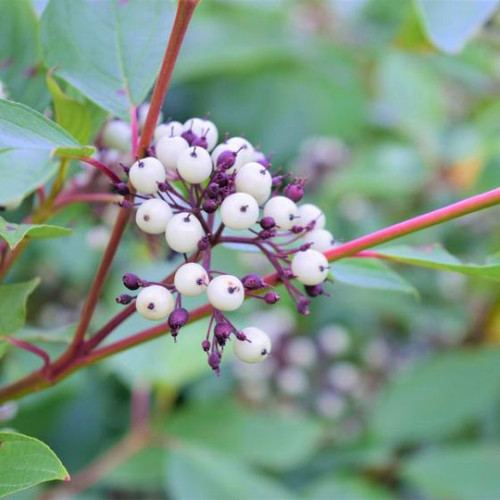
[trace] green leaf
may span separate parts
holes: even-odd
[[[46,183],[57,171],[58,165],[50,159],[50,152],[41,150],[5,149],[0,151],[0,168],[3,178],[0,184],[0,205],[4,206],[8,204],[24,198],[36,190],[37,187]]]
[[[82,146],[78,147],[59,147],[54,150],[52,154],[55,157],[68,158],[89,157],[96,151],[96,148],[92,146]]]
[[[13,432],[0,432],[0,497],[28,488],[43,482],[55,480],[69,480],[69,474],[61,462],[50,448],[42,442],[34,438]]]
[[[326,476],[321,478],[308,487],[303,498],[310,500],[330,500],[334,499],[351,500],[386,500],[394,498],[389,492],[361,477],[353,476],[334,476],[330,473]]]
[[[145,98],[152,86],[161,62],[171,23],[172,4],[163,0],[149,0],[146,6],[143,0],[129,0],[125,2],[114,0],[101,0],[97,9],[93,0],[51,0],[43,12],[41,26],[44,55],[47,64],[56,68],[56,73],[96,103],[122,119],[129,120],[131,107],[139,103]]]
[[[76,148],[81,145],[72,136],[58,125],[40,113],[31,108],[20,103],[0,99],[0,148],[12,149],[35,150],[41,150],[50,151],[61,146]]]
[[[498,403],[500,390],[500,349],[479,349],[451,352],[436,356],[395,377],[388,385],[386,391],[380,396],[375,408],[372,420],[372,427],[377,437],[391,443],[414,442],[442,438],[454,433],[469,423],[476,421]]]
[[[49,103],[49,96],[45,84],[45,71],[41,62],[38,21],[30,0],[19,0],[11,1],[5,0],[1,2],[0,31],[1,35],[0,40],[0,80],[6,84],[9,98],[18,101],[35,108],[39,111],[43,111]]]
[[[29,296],[40,283],[40,278],[35,278],[30,281],[12,284],[0,285],[0,335],[9,335],[14,333],[24,325],[25,321],[27,300]]]
[[[466,44],[482,27],[493,14],[500,4],[498,0],[465,1],[459,0],[438,1],[433,0],[416,0],[416,4],[423,21],[424,28],[431,42],[442,51],[454,54],[460,52]]]
[[[11,249],[15,248],[26,236],[33,238],[49,238],[65,236],[71,233],[71,229],[58,226],[39,224],[20,224],[10,223],[0,216],[0,238],[3,238],[7,243]]]
[[[71,98],[64,93],[50,73],[47,77],[47,84],[52,97],[55,113],[55,120],[60,126],[66,130],[81,143],[87,143],[90,138],[91,128],[91,119],[90,114],[87,108],[83,103]]]
[[[421,497],[441,499],[468,500],[475,498],[490,499],[500,498],[500,482],[499,478],[500,462],[500,447],[492,445],[463,445],[429,450],[418,454],[405,462],[402,468],[402,476],[418,490]]]
[[[214,401],[196,406],[189,406],[171,418],[167,427],[168,433],[178,437],[183,441],[221,451],[255,464],[275,469],[286,469],[303,463],[311,457],[320,439],[321,430],[314,420],[274,412],[254,411],[236,405],[227,401]],[[213,422],[225,422],[220,426],[214,426]],[[287,438],[293,435],[293,439]]]
[[[435,244],[422,247],[400,246],[378,249],[376,249],[377,254],[384,256],[387,260],[439,270],[445,270],[488,279],[496,281],[500,281],[500,262],[496,262],[492,259],[487,263],[482,265],[476,264],[465,264],[449,253],[439,244]]]
[[[288,500],[293,499],[293,495],[276,482],[234,457],[225,455],[213,450],[208,450],[181,443],[168,455],[166,475],[166,486],[171,496],[175,499],[233,500],[271,499]],[[241,428],[239,432],[246,432]],[[217,426],[212,425],[212,429]]]
[[[417,295],[418,293],[415,288],[398,274],[383,263],[373,259],[347,258],[331,264],[331,273],[335,281],[349,285],[354,286],[371,289],[407,293]]]

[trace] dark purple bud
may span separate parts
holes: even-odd
[[[294,225],[291,229],[290,231],[294,234],[299,234],[303,232],[304,231],[304,227],[302,226]]]
[[[229,180],[228,175],[224,172],[217,172],[213,175],[212,180],[212,182],[216,183],[219,187],[223,187],[227,185]]]
[[[282,183],[284,178],[285,177],[281,175],[277,175],[272,177],[272,187],[277,188],[275,187],[279,187]]]
[[[283,194],[288,198],[289,198],[296,203],[298,203],[304,196],[304,189],[300,183],[293,182],[287,186],[286,187],[283,191]]]
[[[207,186],[206,190],[206,194],[209,199],[217,198],[219,194],[219,186],[216,182],[212,182]]]
[[[215,325],[214,330],[214,334],[216,338],[221,339],[228,339],[233,330],[233,329],[229,323],[225,322],[220,322]]]
[[[123,182],[119,182],[114,185],[114,191],[118,194],[125,196],[129,194],[130,194],[130,192],[126,183]]]
[[[283,276],[287,279],[293,279],[295,276],[291,270],[292,269],[284,269],[283,272]]]
[[[308,250],[313,244],[311,241],[310,243],[306,243],[302,244],[299,248],[299,251],[303,252],[304,251]]]
[[[305,285],[304,288],[308,296],[312,297],[316,297],[324,294],[324,288],[322,284],[317,284],[319,285]]]
[[[265,284],[262,279],[258,274],[252,273],[242,278],[242,283],[246,289],[251,290],[256,290],[264,287],[266,285]]]
[[[226,150],[219,154],[219,155],[217,159],[217,167],[222,169],[225,170],[229,169],[234,166],[235,161],[236,159],[237,153],[234,152],[229,150]]]
[[[159,182],[158,185],[158,190],[161,192],[167,192],[168,190],[168,184],[165,182]]]
[[[210,348],[210,343],[209,341],[205,339],[202,343],[202,349],[206,352],[208,352]]]
[[[260,164],[266,168],[267,169],[269,169],[271,166],[270,158],[266,156],[261,152],[256,152],[256,156],[254,161]]]
[[[214,213],[217,209],[219,207],[219,203],[214,199],[208,199],[203,202],[202,207],[203,211],[207,213]]]
[[[208,363],[210,367],[214,370],[218,372],[219,371],[221,358],[219,353],[218,352],[214,352],[209,355],[208,359]]]
[[[243,341],[247,340],[247,338],[245,334],[241,331],[237,331],[235,334],[237,339],[241,341]]]
[[[221,198],[224,199],[231,194],[232,191],[230,186],[228,185],[224,185],[226,186],[221,187],[219,193]]]
[[[276,225],[275,220],[271,217],[263,217],[260,222],[260,226],[264,229],[271,229],[275,227]]]
[[[264,299],[266,303],[271,305],[274,304],[279,301],[281,297],[280,296],[279,294],[273,291],[269,292],[268,292],[264,295]]]
[[[119,296],[115,298],[117,299],[115,299],[117,303],[125,305],[130,303],[135,297],[132,296],[127,294],[122,294]]]
[[[207,150],[208,144],[207,140],[205,136],[200,136],[202,137],[197,137],[193,140],[192,145],[193,146],[197,146]]]
[[[172,331],[177,331],[186,324],[189,319],[189,313],[186,309],[182,308],[178,308],[173,311],[169,316],[168,323]]]
[[[134,204],[131,202],[127,200],[123,200],[119,202],[118,205],[123,208],[129,209],[134,207]]]
[[[190,129],[182,133],[181,136],[183,138],[187,141],[190,146],[192,146],[195,140],[198,138],[196,134]]]
[[[197,247],[198,245],[198,250],[203,251],[205,251],[209,249],[210,247],[210,242],[208,237],[206,235],[199,240]]]
[[[123,275],[122,279],[124,286],[130,290],[136,290],[142,286],[143,286],[143,283],[140,278],[136,275],[132,273],[125,273],[127,274]]]
[[[272,238],[276,235],[276,231],[271,229],[272,230],[264,230],[259,232],[259,236],[262,240],[266,240]]]
[[[307,315],[310,313],[310,308],[309,308],[311,301],[305,297],[301,296],[297,301],[296,305],[297,309],[297,310],[300,314]]]

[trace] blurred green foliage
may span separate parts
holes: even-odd
[[[331,295],[314,301],[311,316],[299,319],[286,299],[275,313],[248,304],[236,316],[240,325],[261,321],[276,334],[275,355],[266,366],[245,372],[227,356],[220,379],[211,374],[199,345],[207,328],[203,321],[183,329],[177,343],[165,337],[123,353],[75,375],[55,387],[0,408],[0,423],[49,443],[73,476],[127,435],[133,410],[142,397],[150,399],[155,432],[161,436],[115,463],[75,498],[214,499],[256,498],[363,499],[412,498],[500,498],[499,458],[500,454],[500,315],[498,282],[458,274],[498,273],[498,208],[403,238],[401,245],[440,244],[467,263],[488,261],[492,268],[468,269],[443,251],[439,254],[457,273],[350,259],[333,265]],[[205,0],[195,14],[163,112],[179,120],[208,113],[223,133],[243,134],[273,156],[273,165],[311,177],[310,200],[325,208],[329,228],[341,242],[500,184],[499,14],[457,55],[442,54],[425,38],[433,23],[410,1],[373,0],[259,1]],[[113,212],[81,205],[62,211],[50,223],[74,228],[64,240],[33,241],[8,279],[17,282],[41,276],[42,282],[29,299],[28,324],[18,335],[44,346],[54,356],[66,345],[108,234]],[[0,76],[12,98],[44,112],[50,100],[41,55],[48,66],[67,56],[49,17],[62,15],[55,0],[43,18],[43,44],[38,36],[38,20],[27,1],[0,0],[0,5],[12,17],[0,16],[0,63],[13,57],[15,65],[0,66]],[[126,271],[150,278],[164,277],[177,263],[152,256],[147,242],[132,229],[124,239],[93,325],[98,326],[120,310],[113,298],[122,291],[120,276]],[[86,102],[84,134],[96,134],[105,117],[88,98],[126,118],[126,103],[115,95],[106,102],[106,92],[121,83],[100,78],[109,68],[97,52],[97,90],[81,80],[49,80],[54,98],[71,100],[79,113]],[[0,382],[9,382],[41,365],[36,357],[0,342]],[[259,267],[253,255],[223,247],[214,260],[239,275]],[[150,81],[155,61],[143,61],[135,51],[132,68],[135,104],[146,95],[140,77],[143,70]],[[144,319],[131,318],[111,337],[116,340],[146,326]],[[18,222],[30,211],[30,197],[10,217]],[[408,263],[423,256],[392,249]],[[469,37],[463,29],[449,47],[465,43]],[[39,492],[29,490],[11,498],[34,498]],[[97,23],[108,23],[95,9]],[[162,23],[170,22],[173,6]],[[35,2],[40,13],[45,2]]]

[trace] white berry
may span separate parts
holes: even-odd
[[[247,340],[234,340],[234,354],[242,361],[248,363],[257,363],[265,359],[271,353],[271,341],[268,335],[261,329],[254,327],[248,327],[242,330],[245,335]]]
[[[201,118],[195,117],[196,118],[191,118],[186,121],[183,126],[183,132],[191,131],[198,137],[202,136],[206,127],[205,120]]]
[[[256,162],[251,162],[246,164],[241,168],[238,171],[235,178],[235,186],[237,191],[247,193],[254,197],[260,205],[261,204],[265,203],[271,194],[272,182],[272,177],[268,170],[260,164]]]
[[[216,146],[218,139],[219,133],[218,135],[218,130],[216,126],[213,122],[208,120],[204,120],[204,128],[203,135],[207,141],[207,150],[210,151]]]
[[[170,206],[164,201],[158,198],[154,198],[145,201],[141,204],[136,214],[136,223],[141,230],[149,234],[159,234],[165,231],[168,222],[173,215]]]
[[[180,122],[176,121],[172,121],[170,122],[161,124],[157,126],[155,130],[154,137],[156,144],[163,136],[172,137],[176,137],[181,135],[183,131],[183,126]]]
[[[138,192],[145,194],[152,194],[158,192],[158,183],[165,181],[166,177],[165,169],[162,164],[158,159],[152,157],[148,157],[139,160],[132,165],[129,172],[129,178],[131,183]]]
[[[324,229],[326,221],[325,216],[323,212],[320,208],[315,205],[311,204],[304,204],[299,207],[299,222],[301,226],[305,226],[314,221],[315,222],[314,227],[315,230]]]
[[[193,297],[201,294],[206,290],[209,280],[208,274],[202,266],[196,263],[187,263],[179,267],[175,274],[174,281],[174,285],[178,292],[184,295]]]
[[[259,217],[259,209],[257,201],[250,195],[246,193],[234,193],[225,198],[221,205],[221,212],[220,212],[222,221],[229,229],[240,230],[248,229],[256,223]]]
[[[158,320],[166,318],[174,309],[175,303],[173,296],[166,288],[158,285],[152,285],[144,288],[138,294],[136,301],[136,309],[140,315],[149,320]]]
[[[315,230],[307,232],[304,237],[304,242],[312,244],[311,248],[320,252],[324,252],[332,248],[335,242],[333,235],[329,231],[325,229],[315,229]]]
[[[163,135],[158,141],[156,145],[156,155],[167,171],[174,171],[176,170],[179,157],[189,146],[188,142],[183,137],[175,136],[171,137],[167,135]]]
[[[213,307],[222,311],[232,311],[238,309],[242,304],[244,300],[244,288],[242,283],[237,277],[229,275],[221,275],[211,280],[207,288],[207,292],[208,300]]]
[[[285,230],[289,230],[294,226],[299,215],[299,210],[296,204],[288,198],[283,196],[277,196],[270,199],[266,204],[264,208],[264,217],[272,217],[279,228]]]
[[[255,151],[253,147],[249,141],[244,138],[240,137],[233,137],[226,140],[227,144],[236,146],[237,150],[240,149],[239,155],[242,159],[243,163],[248,163],[253,161],[254,157]]]
[[[195,146],[182,151],[177,162],[177,169],[180,176],[189,183],[195,184],[199,184],[209,178],[212,171],[212,161],[209,153],[203,148]]]
[[[315,250],[309,249],[305,251],[296,253],[292,260],[291,267],[293,274],[297,277],[298,281],[306,285],[316,285],[321,283],[327,278],[329,266],[326,257],[321,253]]]
[[[204,236],[204,232],[200,222],[194,215],[186,212],[185,212],[174,215],[167,224],[166,233],[166,240],[169,246],[175,251],[181,253],[188,253],[196,249],[199,241]]]
[[[122,120],[112,120],[105,125],[101,135],[103,145],[107,148],[112,148],[124,153],[130,151],[132,134],[130,125]]]

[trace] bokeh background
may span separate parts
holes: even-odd
[[[233,317],[237,325],[259,324],[273,336],[274,353],[262,366],[245,366],[226,355],[219,379],[210,370],[199,346],[207,325],[202,321],[184,329],[175,345],[169,336],[139,347],[76,374],[58,386],[0,408],[0,424],[41,439],[54,449],[73,475],[123,440],[149,399],[152,421],[164,439],[133,453],[122,451],[115,462],[103,462],[104,477],[74,498],[83,499],[380,499],[500,499],[500,290],[497,283],[447,272],[400,266],[356,273],[339,265],[338,280],[328,288],[329,296],[314,300],[310,316],[300,318],[287,300],[267,309],[248,303]],[[310,178],[307,199],[323,207],[336,240],[345,241],[500,184],[500,19],[497,14],[457,56],[440,53],[426,39],[413,2],[392,0],[242,1],[204,0],[194,17],[164,109],[164,116],[182,120],[208,113],[221,131],[244,136],[273,156],[273,166]],[[55,354],[66,345],[115,217],[114,208],[77,206],[65,210],[54,221],[75,228],[70,238],[33,243],[11,274],[12,281],[42,276],[42,285],[30,298],[29,325],[21,333],[25,338],[43,340]],[[500,249],[499,210],[493,209],[404,238],[401,243],[420,245],[439,243],[465,261],[482,262]],[[122,291],[121,274],[131,271],[150,278],[162,276],[177,264],[130,229],[123,243],[94,323],[95,327],[120,309],[113,299]],[[32,356],[7,347],[0,360],[0,380],[6,383],[38,365]],[[240,275],[262,267],[253,254],[221,248],[214,265]],[[147,326],[146,321],[133,317],[112,338],[124,336]],[[50,96],[42,84],[37,104],[44,108]],[[12,215],[20,219],[29,209],[29,200]],[[12,496],[33,499],[43,488]]]

